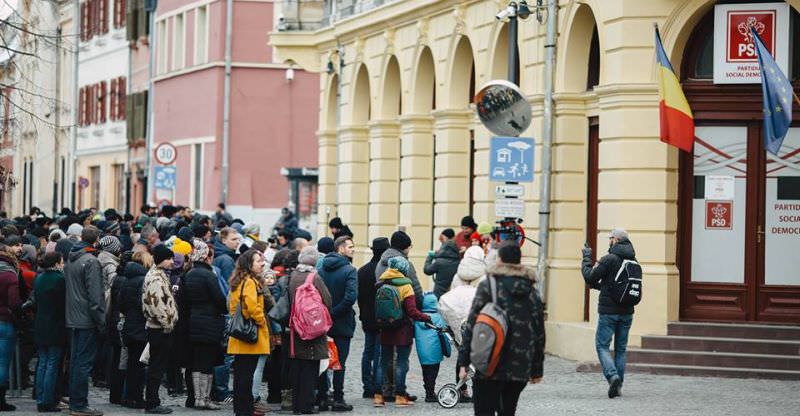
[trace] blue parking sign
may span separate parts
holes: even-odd
[[[501,182],[533,182],[534,158],[535,143],[533,138],[503,137],[495,137],[491,139],[490,152],[490,181]]]
[[[155,166],[155,176],[154,185],[156,189],[174,190],[176,186],[176,166]]]

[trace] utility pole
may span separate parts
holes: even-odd
[[[77,210],[76,204],[77,180],[76,164],[77,160],[76,152],[77,148],[77,130],[80,123],[79,119],[80,109],[79,93],[80,89],[79,84],[79,54],[81,38],[81,25],[80,0],[74,0],[73,7],[74,44],[73,81],[73,113],[70,156],[71,178],[71,207],[73,211]]]
[[[148,15],[150,37],[149,48],[149,61],[148,66],[149,76],[147,97],[146,138],[146,166],[147,172],[145,192],[144,193],[146,201],[150,201],[154,178],[152,166],[152,156],[154,136],[154,87],[155,67],[154,63],[155,59],[156,42],[158,41],[155,25],[155,17],[157,6],[157,0],[145,0],[145,9]]]

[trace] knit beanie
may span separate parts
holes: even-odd
[[[164,244],[160,244],[152,248],[152,255],[154,259],[154,264],[157,265],[166,260],[174,258],[174,253],[168,248]]]
[[[445,236],[445,237],[449,239],[453,239],[455,237],[455,233],[453,229],[449,228],[448,228],[444,230],[443,230],[441,234]]]
[[[184,241],[185,242],[192,242],[192,241],[195,236],[193,233],[191,228],[187,226],[183,226],[177,233],[177,237]]]
[[[200,239],[197,238],[192,241],[193,249],[189,257],[190,261],[195,262],[205,261],[209,254],[209,249],[207,244]]]
[[[173,245],[172,250],[175,253],[182,254],[180,255],[186,256],[192,251],[192,247],[189,243],[178,238],[177,237]]]
[[[397,231],[392,234],[390,242],[391,247],[401,251],[407,249],[412,245],[412,241],[410,237],[403,231]]]
[[[67,232],[67,236],[80,238],[83,228],[80,224],[74,223],[68,227]]]
[[[318,241],[317,246],[319,253],[326,254],[330,253],[334,251],[334,240],[329,237],[323,237]]]
[[[388,262],[388,268],[395,269],[402,273],[406,277],[408,275],[410,264],[407,259],[401,256],[397,256],[389,259]]]
[[[115,255],[119,254],[121,250],[121,243],[116,236],[103,236],[99,241],[100,248],[104,251],[108,252]]]
[[[315,266],[317,262],[320,257],[318,250],[313,246],[307,246],[299,253],[299,263],[304,265]]]
[[[489,234],[493,231],[493,225],[489,223],[482,223],[480,224],[479,224],[476,230],[478,233],[482,235]]]
[[[466,216],[462,218],[461,222],[461,226],[464,227],[468,227],[473,229],[477,229],[477,225],[474,220],[472,216]]]
[[[521,250],[519,246],[514,241],[510,240],[504,240],[500,245],[498,249],[498,256],[503,263],[508,264],[520,264],[521,260]]]

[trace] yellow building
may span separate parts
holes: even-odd
[[[621,226],[628,230],[646,275],[644,301],[638,306],[630,343],[638,345],[643,334],[665,334],[669,322],[681,320],[800,322],[800,273],[792,256],[778,253],[800,252],[800,236],[789,234],[798,228],[773,224],[778,207],[800,214],[800,185],[782,178],[777,200],[775,186],[783,173],[773,174],[770,166],[783,165],[786,177],[800,177],[800,160],[792,151],[800,148],[800,131],[790,130],[779,158],[764,153],[761,143],[761,86],[713,83],[714,5],[727,2],[708,0],[559,0],[556,49],[549,272],[546,297],[548,308],[548,351],[570,358],[593,361],[597,292],[588,297],[580,272],[580,250],[586,240],[604,252],[608,230]],[[487,81],[507,77],[507,25],[494,17],[507,1],[445,0],[335,1],[336,9],[320,10],[320,2],[308,1],[308,15],[325,16],[319,29],[300,31],[284,26],[270,38],[279,58],[323,74],[320,87],[320,211],[340,215],[354,232],[361,249],[376,236],[386,236],[401,225],[414,239],[413,256],[418,268],[443,227],[457,228],[461,216],[472,213],[478,222],[494,222],[494,184],[489,182],[489,133],[480,123],[470,102],[475,90]],[[659,25],[666,50],[696,115],[698,139],[693,156],[659,142],[659,98],[655,67],[654,22]],[[526,135],[541,144],[544,92],[545,26],[532,17],[519,23],[520,86],[533,107],[533,122]],[[734,178],[736,192],[729,202],[734,226],[719,230],[703,227],[709,199],[703,196],[704,176]],[[536,160],[536,182],[526,186],[526,231],[535,237],[537,231],[540,160]],[[787,36],[796,57],[800,40],[777,20],[774,32]],[[800,1],[792,0],[786,14],[795,19]],[[535,262],[536,248],[526,244],[525,255]],[[303,11],[287,20],[303,20]]]

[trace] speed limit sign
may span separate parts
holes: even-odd
[[[175,147],[170,143],[160,143],[155,149],[155,158],[157,162],[163,165],[169,165],[175,162],[177,155],[177,151]]]

